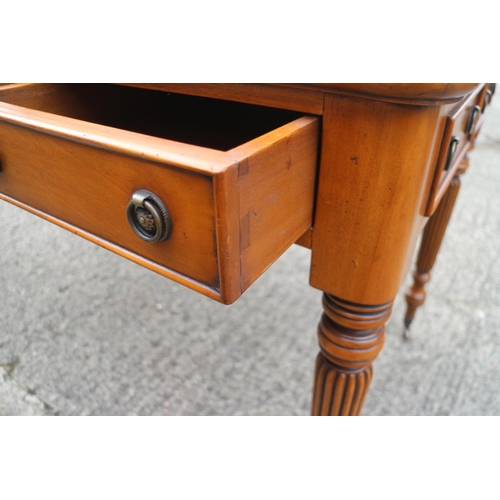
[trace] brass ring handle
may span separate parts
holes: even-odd
[[[144,241],[152,243],[164,241],[170,236],[172,229],[172,222],[168,210],[161,200],[152,192],[145,190],[139,190],[134,192],[128,204],[126,212],[128,221],[133,231]]]

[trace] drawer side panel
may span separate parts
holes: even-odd
[[[256,279],[312,225],[317,161],[318,119],[311,117],[305,117],[268,135],[267,139],[271,141],[268,147],[264,147],[250,156],[244,163],[240,164],[239,189],[241,260],[242,275],[241,280],[242,290],[246,290]]]

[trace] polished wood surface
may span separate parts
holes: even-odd
[[[385,323],[389,317],[392,309],[392,302],[375,306],[365,306],[344,301],[325,293],[323,299],[324,313],[318,328],[318,337],[321,351],[317,358],[312,407],[311,414],[316,415],[359,415],[365,397],[368,391],[373,371],[372,363],[383,347],[385,335]]]
[[[438,104],[449,100],[454,101],[462,98],[478,88],[478,83],[367,83],[317,83],[315,84],[296,84],[292,87],[298,87],[345,95],[352,95],[363,96],[393,102],[401,102],[417,104]],[[291,85],[289,84],[279,84],[282,85]]]
[[[275,83],[261,84],[196,83],[120,83],[124,85],[152,89],[167,92],[177,92],[214,98],[235,100],[241,102],[282,108],[322,115],[324,95],[328,93],[342,95],[364,97],[392,102],[398,102],[417,105],[439,105],[459,100],[478,88],[479,84],[473,83],[393,83],[330,83],[308,84]]]
[[[323,113],[323,94],[315,89],[299,88],[269,84],[196,84],[154,83],[121,83],[123,85],[167,92],[172,92],[234,101],[291,110],[318,115]]]
[[[452,197],[456,175],[481,126],[495,87],[481,84],[123,84],[93,89],[93,105],[81,97],[90,87],[48,85],[8,86],[0,90],[0,153],[4,167],[0,177],[2,197],[210,297],[228,303],[233,301],[295,241],[311,250],[310,284],[324,292],[324,312],[318,331],[320,350],[316,367],[312,413],[316,415],[359,415],[373,372],[372,362],[383,347],[385,326],[394,299],[410,267],[419,236],[434,213],[428,232],[442,231],[448,220],[440,214]],[[137,241],[120,212],[134,188],[157,188],[173,212],[172,253],[151,249]],[[204,107],[212,112],[191,122],[183,120],[186,114],[176,111],[162,116],[155,104],[142,113],[141,102],[152,103],[185,99],[194,117]],[[112,191],[113,204],[111,229],[102,223],[107,189]],[[438,249],[424,250],[427,268]],[[460,146],[449,155],[451,138],[458,137]],[[475,105],[480,109],[471,128],[468,124]],[[229,103],[252,106],[231,112]],[[123,106],[110,106],[121,95]],[[88,198],[92,200],[91,207],[80,201]],[[190,228],[184,237],[179,227]],[[180,121],[170,119],[180,114]]]
[[[331,94],[325,97],[321,158],[312,245],[311,285],[346,300],[367,305],[385,303],[394,298],[408,271],[416,241],[424,223],[424,211],[436,162],[436,154],[440,140],[439,134],[440,112],[439,107],[403,106],[396,104],[360,99],[346,99]]]

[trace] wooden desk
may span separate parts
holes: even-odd
[[[427,226],[422,255],[435,254],[453,203],[457,174],[464,170],[466,152],[472,145],[494,88],[482,85],[185,85],[155,84],[137,88],[98,86],[7,86],[0,91],[0,119],[1,197],[210,297],[228,303],[236,300],[295,240],[312,249],[311,285],[324,291],[324,314],[319,327],[320,354],[317,363],[313,414],[359,414],[371,377],[371,363],[383,345],[385,322],[390,314],[393,300],[409,267],[418,236],[429,218],[438,222]],[[125,212],[133,192],[145,189],[155,193],[167,206],[173,226],[170,238],[156,243],[145,242],[131,230]],[[408,297],[414,309],[422,296],[422,283]],[[416,274],[425,274],[432,258],[427,258]],[[178,97],[168,92],[211,98]],[[186,118],[194,113],[196,127]],[[450,151],[458,138],[456,151]]]

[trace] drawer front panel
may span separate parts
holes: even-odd
[[[317,118],[283,111],[178,95],[158,95],[154,91],[102,85],[35,84],[0,87],[0,159],[4,165],[0,177],[0,197],[51,221],[131,260],[221,302],[233,303],[312,223],[319,123]],[[129,212],[131,227],[127,215],[127,208],[134,192],[152,192],[166,205],[173,227],[170,237],[163,242],[161,234],[148,234],[134,217],[142,195],[136,194]],[[146,242],[140,236],[154,240]]]
[[[450,111],[447,116],[432,187],[425,215],[430,217],[436,208],[449,185],[466,153],[470,149],[480,127],[484,110],[485,93],[487,85],[478,89]]]
[[[2,162],[0,177],[0,192],[61,221],[93,234],[136,255],[139,263],[145,259],[216,289],[219,282],[216,249],[215,218],[212,177],[132,157],[124,154],[68,140],[8,123],[0,122],[0,158]],[[156,194],[166,204],[172,219],[173,229],[169,240],[156,243],[145,242],[133,232],[127,221],[126,208],[132,194],[138,189],[146,189]]]

